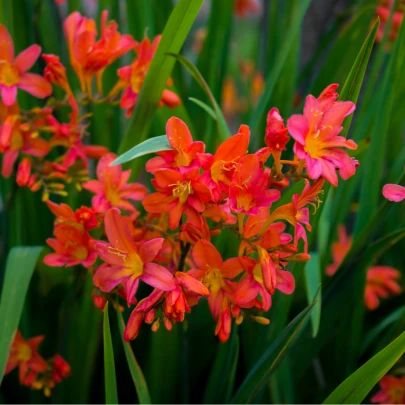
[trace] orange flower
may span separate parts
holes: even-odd
[[[391,294],[397,295],[402,291],[400,286],[396,280],[401,277],[401,273],[397,270],[388,266],[374,266],[367,271],[367,276],[365,292],[365,301],[366,307],[370,310],[376,309],[380,303],[379,298],[387,298]]]
[[[119,79],[116,85],[111,92],[110,96],[116,95],[119,91],[124,90],[122,95],[120,104],[122,108],[127,110],[125,114],[129,117],[132,113],[143,84],[147,73],[161,38],[159,34],[153,41],[153,43],[150,42],[149,38],[145,38],[137,48],[138,52],[138,57],[133,61],[131,65],[120,68],[117,72]],[[181,104],[180,98],[173,92],[167,89],[164,89],[160,99],[160,105],[165,105],[171,108],[173,108]],[[167,84],[170,85],[171,81],[170,78]]]
[[[24,340],[19,330],[17,331],[12,344],[5,372],[6,374],[12,371],[14,368],[19,367],[19,376],[20,384],[25,385],[31,385],[38,373],[43,372],[47,369],[47,363],[37,352],[38,347],[43,340],[45,336],[38,336],[31,338],[27,341]]]
[[[352,243],[352,237],[347,235],[346,231],[345,226],[341,224],[338,228],[338,241],[332,244],[332,254],[334,262],[327,267],[326,272],[327,275],[332,276],[336,271],[344,259],[344,258],[349,251],[351,247]]]
[[[12,38],[6,28],[0,24],[0,41],[1,45],[0,52],[0,91],[2,100],[5,105],[10,106],[16,102],[17,94],[17,89],[19,88],[36,97],[41,98],[48,97],[52,92],[52,88],[49,82],[39,75],[27,72],[34,64],[38,58],[41,52],[41,47],[38,45],[32,45],[14,58],[14,46]]]
[[[401,288],[397,281],[401,274],[398,270],[388,266],[373,266],[367,270],[366,283],[364,297],[366,307],[370,310],[375,310],[380,304],[379,298],[386,298],[392,294],[398,294],[401,292]],[[352,237],[347,235],[344,225],[340,225],[338,229],[338,241],[332,244],[332,254],[334,262],[326,268],[326,275],[332,276],[337,270],[348,252],[350,251],[352,243]]]
[[[385,375],[379,382],[380,388],[381,390],[371,398],[371,403],[390,404],[405,404],[405,376],[400,378],[390,375]]]
[[[170,169],[164,169],[156,171],[153,185],[158,191],[147,196],[142,203],[146,211],[153,213],[159,213],[168,212],[170,229],[174,229],[178,226],[183,213],[192,218],[196,212],[204,212],[205,204],[211,197],[211,193],[207,186],[200,182],[199,168],[194,168],[184,173]]]
[[[167,168],[194,167],[198,164],[197,157],[205,151],[205,144],[200,141],[194,141],[187,125],[180,119],[176,117],[172,117],[167,121],[166,128],[166,132],[169,144],[173,150],[168,150],[156,153],[160,156],[149,159],[146,165],[146,170],[150,173],[154,174],[157,170]]]
[[[132,215],[137,215],[137,210],[128,200],[139,201],[146,197],[147,191],[146,187],[138,183],[128,183],[131,171],[130,170],[122,171],[120,165],[111,166],[110,163],[117,159],[115,154],[109,153],[101,158],[97,166],[97,176],[98,180],[91,180],[83,183],[83,187],[96,195],[92,198],[92,205],[96,212],[104,213],[112,207],[116,207],[132,213]]]
[[[233,258],[223,261],[222,257],[213,244],[205,240],[200,240],[195,245],[192,252],[193,261],[197,267],[189,271],[188,274],[200,280],[204,286],[208,288],[210,295],[208,301],[214,319],[218,320],[223,303],[226,298],[232,299],[231,287],[232,279],[236,277],[243,271],[243,267],[239,258]]]
[[[112,64],[115,60],[135,47],[137,43],[130,35],[122,35],[117,31],[118,27],[117,22],[107,21],[108,15],[108,11],[104,10],[101,15],[101,38],[96,42],[97,31],[95,21],[82,16],[79,12],[74,12],[67,17],[64,23],[64,29],[69,51],[70,62],[80,81],[81,88],[84,93],[86,90],[90,98],[92,93],[91,86],[93,77],[96,75],[98,92],[102,94],[102,75],[106,67]]]
[[[73,94],[69,84],[66,74],[66,69],[59,60],[58,56],[50,54],[43,54],[42,57],[45,61],[47,65],[44,70],[44,77],[50,82],[60,87],[68,94]]]

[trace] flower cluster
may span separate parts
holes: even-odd
[[[20,332],[21,331],[17,331],[12,344],[7,363],[5,372],[6,374],[18,367],[20,384],[36,390],[43,390],[45,396],[50,396],[52,388],[70,375],[71,370],[69,364],[58,354],[46,361],[37,351],[40,344],[43,340],[45,336],[37,336],[25,341]]]
[[[88,173],[89,159],[98,159],[109,152],[104,146],[89,145],[86,139],[89,114],[80,114],[80,106],[93,103],[119,104],[129,117],[132,112],[160,39],[159,35],[151,42],[147,37],[139,43],[129,35],[119,33],[117,23],[108,20],[108,14],[105,10],[101,15],[101,36],[97,41],[97,30],[95,21],[75,12],[68,16],[63,25],[69,52],[70,63],[79,80],[82,93],[74,93],[68,79],[65,67],[56,55],[48,54],[41,55],[46,65],[42,76],[28,72],[42,53],[39,45],[32,45],[15,57],[13,41],[5,27],[0,24],[0,41],[2,42],[0,70],[0,152],[3,156],[1,173],[4,178],[12,175],[18,161],[16,181],[20,187],[27,187],[32,191],[42,190],[43,200],[48,200],[51,195],[67,196],[66,184],[74,184],[79,191],[83,183],[89,179]],[[46,107],[23,111],[17,101],[18,89],[39,98],[46,98],[52,95],[52,84],[61,88],[66,96],[63,100],[49,99]],[[131,65],[119,68],[117,72],[117,83],[107,96],[103,97],[102,80],[104,70],[120,57],[130,52],[134,52],[135,56]],[[161,98],[161,105],[175,107],[181,103],[179,97],[169,89],[164,89]],[[69,120],[65,122],[58,122],[55,113],[59,108],[70,108]],[[96,79],[97,96],[93,95],[93,78]],[[169,79],[168,86],[173,83]]]
[[[55,266],[69,266],[80,264],[94,272],[94,302],[101,310],[114,293],[125,300],[128,306],[135,305],[125,330],[125,339],[129,341],[137,336],[143,323],[151,324],[155,332],[161,323],[170,331],[174,322],[182,322],[194,306],[205,296],[217,325],[215,333],[222,342],[230,338],[232,319],[238,324],[248,317],[261,323],[270,322],[259,313],[269,311],[275,290],[289,295],[294,291],[295,279],[286,267],[288,263],[309,260],[306,231],[311,231],[309,206],[318,207],[325,179],[336,185],[336,169],[345,178],[354,173],[356,164],[340,147],[344,146],[355,147],[355,143],[338,136],[343,119],[355,108],[352,103],[337,101],[336,84],[325,90],[318,99],[308,96],[303,115],[290,117],[287,128],[277,109],[271,109],[268,116],[264,147],[249,154],[250,129],[243,124],[237,133],[220,144],[214,154],[207,153],[205,143],[194,140],[186,124],[176,117],[170,118],[165,126],[170,149],[161,151],[147,162],[146,170],[153,175],[152,184],[156,192],[149,193],[143,185],[129,182],[130,173],[114,163],[115,155],[109,153],[99,160],[96,179],[85,182],[82,187],[94,194],[91,207],[82,207],[75,211],[65,204],[47,203],[55,217],[54,239],[49,239],[48,244],[55,251],[45,257],[45,263]],[[237,257],[223,258],[211,239],[222,232],[239,242]],[[302,181],[305,188],[283,204],[278,203],[282,192],[291,181]],[[283,160],[282,155],[290,138],[289,133],[297,139],[293,149],[298,152],[293,160]],[[151,294],[139,301],[137,293],[140,281],[154,288]],[[142,215],[132,203],[140,200],[146,213]],[[97,267],[93,267],[97,257],[103,262]],[[273,167],[266,165],[272,155]],[[104,229],[106,239],[99,236]],[[322,170],[313,170],[319,163]]]
[[[387,266],[373,266],[367,270],[366,283],[364,295],[365,306],[370,310],[376,310],[380,304],[380,298],[386,298],[390,295],[397,295],[401,293],[401,288],[397,281],[401,276],[401,272],[394,268]],[[343,261],[346,255],[350,251],[352,244],[352,239],[347,233],[344,225],[340,225],[338,231],[338,241],[332,244],[332,254],[334,262],[327,267],[326,274],[330,276],[334,275]]]

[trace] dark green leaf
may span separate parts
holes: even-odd
[[[125,326],[122,314],[118,309],[117,311],[117,315],[119,331],[124,349],[127,362],[130,371],[136,390],[138,396],[138,400],[140,404],[150,404],[151,401],[147,384],[141,369],[135,357],[131,347],[129,343],[125,342],[123,337],[124,333]]]
[[[201,107],[204,110],[215,120],[217,120],[217,118],[214,110],[206,104],[203,102],[195,98],[191,97],[189,97],[189,100]]]
[[[377,383],[392,367],[403,354],[405,351],[405,331],[399,337],[376,355],[361,367],[336,388],[328,397],[323,404],[360,404]]]
[[[116,378],[114,356],[111,335],[108,310],[109,308],[108,301],[104,309],[103,329],[104,351],[104,365],[105,387],[105,392],[106,404],[118,404],[118,399]]]
[[[260,359],[252,369],[243,382],[231,402],[239,404],[244,403],[246,404],[251,402],[262,386],[269,381],[270,376],[278,366],[296,338],[305,323],[315,304],[315,302],[301,312],[284,330],[265,352]]]

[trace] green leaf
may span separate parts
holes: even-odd
[[[1,331],[0,336],[0,385],[3,378],[8,358],[9,351],[18,327],[30,281],[38,258],[43,247],[15,247],[11,249],[7,259],[5,275],[0,304]]]
[[[311,0],[303,0],[299,2],[298,6],[294,8],[291,18],[294,22],[286,33],[279,49],[280,50],[275,60],[271,70],[269,71],[267,76],[264,90],[256,108],[253,112],[250,121],[250,128],[253,134],[255,133],[260,123],[264,118],[275,87],[283,70],[288,55],[296,37],[301,27],[302,22]]]
[[[170,53],[170,55],[176,58],[189,72],[199,86],[205,91],[209,98],[211,102],[215,112],[217,124],[218,133],[221,140],[227,139],[231,134],[225,119],[220,108],[213,95],[210,88],[201,74],[198,70],[195,65],[186,58],[180,55]],[[206,141],[209,142],[209,140]]]
[[[109,308],[108,301],[104,309],[103,326],[104,353],[104,363],[105,385],[105,390],[106,404],[118,404],[118,398],[116,378],[114,358],[109,319],[109,315],[108,310]]]
[[[368,35],[351,69],[340,94],[340,100],[349,100],[356,103],[358,99],[364,78],[377,33],[379,25],[379,17]],[[344,129],[340,135],[346,137],[350,127],[353,116],[353,113],[345,119]]]
[[[204,110],[215,120],[217,120],[217,117],[215,111],[205,103],[195,98],[191,97],[189,97],[189,100],[201,107]]]
[[[391,325],[396,324],[400,319],[405,319],[405,306],[401,306],[403,307],[398,308],[390,314],[382,319],[383,320],[373,328],[365,335],[362,346],[362,352],[365,352],[370,346],[381,334],[381,333]]]
[[[128,127],[120,146],[119,151],[121,153],[131,148],[135,141],[140,142],[144,140],[147,136],[151,126],[152,120],[163,91],[173,69],[176,60],[166,54],[173,53],[177,54],[181,48],[203,3],[203,0],[180,0],[174,9],[165,27],[159,45],[149,68]]]
[[[262,386],[268,382],[270,375],[274,372],[293,343],[311,312],[315,304],[314,303],[305,309],[298,315],[291,322],[264,353],[249,373],[241,385],[239,389],[230,403],[242,404],[251,403]]]
[[[157,152],[168,150],[172,150],[172,148],[168,141],[167,135],[160,136],[148,139],[141,143],[135,146],[128,151],[117,157],[110,165],[116,165],[125,163],[134,159],[138,157]]]
[[[405,54],[405,24],[402,25],[392,54],[386,71],[382,79],[382,83],[376,103],[378,106],[376,111],[384,111],[379,116],[375,123],[372,134],[370,147],[366,155],[365,168],[360,195],[359,206],[359,212],[357,216],[354,231],[355,239],[374,216],[377,210],[382,188],[381,181],[383,174],[385,156],[386,144],[389,137],[389,127],[391,115],[394,107],[394,99],[397,87],[397,81],[401,81],[403,74],[403,70]],[[373,176],[369,175],[373,172]]]
[[[147,384],[141,369],[135,357],[130,344],[125,341],[123,337],[124,335],[125,324],[122,315],[121,311],[117,308],[117,316],[119,331],[124,349],[127,362],[130,371],[136,390],[138,396],[138,400],[140,404],[150,404],[151,400]]]
[[[310,253],[311,259],[306,263],[305,270],[305,282],[307,294],[308,303],[311,304],[314,300],[318,291],[318,298],[316,303],[312,311],[311,316],[312,327],[313,333],[313,337],[316,337],[319,329],[321,316],[321,269],[320,257],[318,253],[312,252]]]
[[[400,336],[366,363],[351,375],[330,394],[324,402],[324,404],[360,404],[377,383],[393,366],[405,351],[405,331]]]
[[[203,403],[207,404],[220,403],[227,403],[230,399],[234,385],[239,354],[239,338],[236,326],[232,330],[232,335],[227,343],[218,343],[219,347],[212,370],[210,374],[205,393]]]

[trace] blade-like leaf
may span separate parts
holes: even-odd
[[[136,106],[127,130],[119,148],[119,152],[122,153],[131,148],[135,141],[140,142],[146,138],[151,126],[152,120],[163,91],[172,71],[175,61],[176,60],[166,54],[173,53],[177,54],[180,50],[187,36],[204,0],[180,0],[174,9],[165,27],[160,42],[148,71],[140,94],[137,100]]]
[[[205,103],[195,98],[191,97],[189,97],[189,100],[201,107],[204,110],[215,120],[217,120],[217,117],[214,110]]]
[[[123,338],[125,326],[122,314],[118,309],[117,312],[117,317],[119,330],[125,353],[128,365],[136,390],[138,396],[138,400],[140,404],[150,404],[151,401],[147,384],[141,369],[135,357],[131,347],[129,343],[125,342]]]
[[[358,99],[363,82],[368,63],[378,30],[379,24],[379,19],[377,19],[372,29],[368,35],[363,45],[345,82],[339,98],[342,100],[349,100],[356,103]],[[347,136],[351,123],[353,115],[351,115],[345,119],[344,128],[340,136]]]
[[[119,156],[110,164],[112,165],[116,165],[125,163],[134,159],[138,157],[143,156],[148,154],[173,149],[169,143],[166,135],[161,136],[155,137],[148,139],[141,143],[133,147],[133,148]]]
[[[105,392],[106,404],[118,404],[118,399],[116,378],[114,358],[109,319],[109,315],[108,310],[109,308],[108,301],[104,309],[103,329],[104,349],[104,363],[105,385]]]
[[[281,74],[288,55],[293,44],[294,40],[300,29],[302,21],[309,6],[312,0],[301,0],[297,8],[296,6],[290,20],[295,22],[293,23],[287,32],[279,49],[280,49],[272,68],[268,73],[264,90],[256,108],[251,117],[250,124],[250,128],[253,133],[255,133],[260,123],[264,118],[266,110],[270,101],[276,84]]]
[[[5,275],[0,304],[0,320],[1,324],[0,343],[0,385],[3,378],[7,362],[10,347],[18,327],[23,308],[24,303],[30,281],[38,258],[43,247],[14,247],[10,252],[7,259]]]
[[[219,347],[212,370],[210,374],[204,397],[203,403],[209,404],[216,403],[227,403],[229,400],[233,389],[239,353],[239,338],[236,326],[232,331],[232,335],[229,341],[225,344],[219,343]]]
[[[403,354],[405,351],[405,331],[400,336],[361,367],[336,388],[328,397],[323,404],[360,404],[376,384],[392,367]]]
[[[246,403],[251,403],[255,396],[263,385],[268,382],[270,376],[278,366],[296,338],[305,323],[315,304],[315,302],[301,312],[284,330],[265,352],[260,359],[252,369],[241,385],[231,402],[237,404]]]
[[[319,328],[321,316],[321,292],[320,288],[321,284],[321,268],[320,257],[318,253],[314,252],[310,253],[311,259],[306,263],[305,270],[305,280],[307,295],[308,303],[310,304],[313,302],[318,290],[318,299],[312,311],[311,316],[312,327],[313,333],[313,338],[317,335]]]
[[[215,112],[219,136],[221,140],[227,139],[231,134],[221,110],[212,93],[210,88],[201,74],[193,63],[192,63],[186,58],[180,55],[174,54],[169,54],[176,58],[189,72],[199,86],[205,91],[209,98],[211,102]]]

